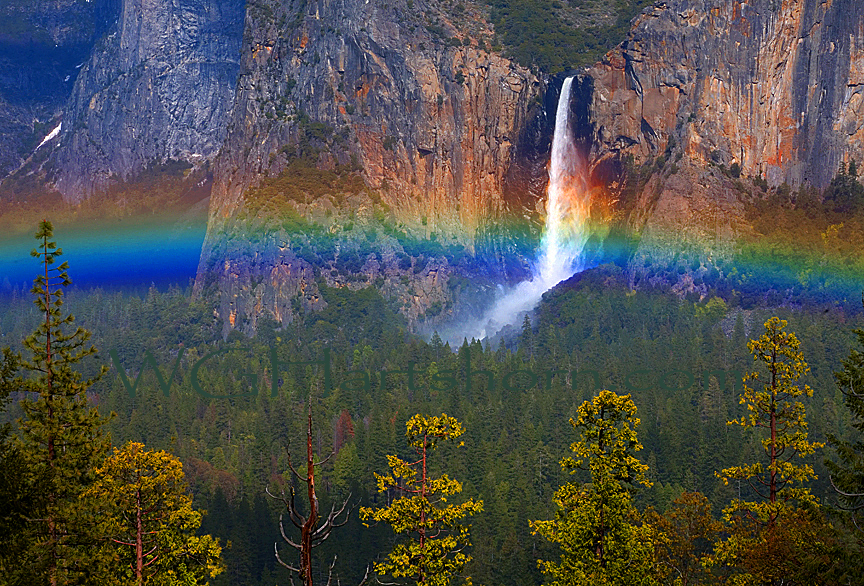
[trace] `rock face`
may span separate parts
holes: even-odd
[[[484,231],[507,215],[508,204],[503,195],[506,174],[514,157],[514,145],[542,86],[532,73],[485,49],[490,34],[480,13],[470,5],[457,20],[435,1],[338,0],[334,1],[250,4],[242,52],[242,71],[224,148],[216,163],[209,224],[197,284],[220,282],[224,311],[230,313],[247,306],[255,276],[241,278],[244,253],[235,247],[227,259],[220,243],[232,237],[232,223],[244,209],[249,192],[265,177],[281,176],[301,150],[320,169],[334,169],[353,164],[362,171],[362,180],[400,230],[411,238],[474,249],[484,242]],[[420,270],[394,267],[403,251],[395,239],[378,237],[371,245],[383,266],[378,272],[365,267],[368,279],[379,279],[379,290],[403,300],[403,312],[413,318],[446,301],[447,267],[431,261]],[[270,299],[272,291],[314,287],[305,271],[292,269],[298,264],[290,247],[270,256],[255,272],[265,278],[261,298]],[[303,140],[329,137],[326,149],[311,149]],[[337,231],[336,215],[326,221]],[[229,280],[244,282],[226,287]]]
[[[760,177],[775,186],[785,182],[794,187],[807,184],[823,189],[835,174],[841,162],[864,157],[864,4],[854,0],[673,0],[657,3],[635,19],[627,40],[587,72],[594,80],[591,113],[594,131],[591,159],[594,168],[653,168],[653,174],[638,194],[629,219],[630,231],[640,239],[629,269],[631,284],[669,278],[679,292],[706,292],[699,276],[716,270],[735,253],[736,240],[749,230],[742,203],[749,190],[734,178],[740,169],[741,177]]]
[[[539,82],[530,72],[478,46],[487,34],[477,13],[466,12],[464,18],[475,26],[454,26],[437,4],[348,0],[326,2],[275,2],[265,10],[252,3],[243,50],[243,68],[225,150],[219,161],[212,210],[213,221],[230,216],[243,205],[243,192],[262,175],[276,175],[286,167],[279,150],[296,135],[298,115],[346,134],[349,146],[327,156],[330,166],[356,156],[368,186],[379,191],[400,218],[416,224],[421,217],[427,217],[427,232],[437,231],[469,243],[481,222],[503,210],[501,195],[504,175],[512,158],[512,146],[526,118],[531,99],[539,93]],[[426,29],[432,13],[441,24],[435,33]],[[452,35],[460,43],[446,43],[437,34]]]
[[[105,0],[119,3],[119,19],[81,68],[63,115],[63,129],[49,166],[57,187],[68,200],[80,200],[167,158],[212,165],[213,181],[208,229],[195,286],[218,291],[226,328],[253,327],[260,314],[288,321],[295,311],[322,308],[327,302],[318,288],[373,286],[402,304],[402,312],[414,321],[440,314],[453,299],[452,276],[492,276],[499,281],[524,276],[528,251],[520,251],[509,222],[515,218],[534,231],[543,212],[549,146],[559,80],[542,79],[489,49],[493,34],[476,4],[410,0]],[[707,271],[712,257],[728,256],[745,225],[739,185],[722,172],[737,164],[744,176],[764,177],[771,184],[826,186],[841,162],[864,157],[864,6],[857,0],[671,0],[657,3],[636,19],[627,40],[598,64],[581,72],[571,106],[578,141],[590,164],[589,188],[615,194],[627,167],[650,163],[653,171],[627,205],[632,231],[641,237],[631,273],[634,282],[648,276],[646,258],[673,247],[702,246],[697,258],[686,262]],[[456,258],[458,250],[474,258],[472,265]],[[0,147],[0,164],[12,159]],[[411,242],[429,244],[428,254]]]
[[[56,125],[70,95],[81,66],[88,58],[96,41],[116,19],[120,4],[120,0],[94,0],[87,2],[76,0],[57,0],[50,2],[34,2],[27,0],[5,0],[0,7],[0,137],[0,179],[19,167]]]
[[[748,232],[739,184],[727,177],[716,168],[682,162],[682,167],[672,174],[672,169],[660,170],[651,177],[640,194],[630,221],[632,227],[640,232],[640,243],[631,260],[628,273],[631,286],[669,284],[676,293],[696,292],[702,294],[707,292],[707,286],[702,285],[699,278],[734,257],[740,234]]]
[[[672,0],[657,3],[636,19],[627,41],[589,72],[596,82],[593,109],[596,122],[595,160],[631,154],[638,163],[662,152],[673,137],[689,159],[702,164],[739,165],[744,174],[764,177],[771,184],[826,186],[842,161],[864,156],[864,4],[856,0],[750,0]]]
[[[226,122],[232,110],[239,63],[244,17],[244,0],[123,0],[115,30],[102,39],[88,62],[82,67],[64,114],[60,146],[56,156],[57,177],[55,186],[67,200],[78,201],[106,188],[113,179],[126,179],[153,163],[173,159],[199,164],[214,157],[224,141]]]

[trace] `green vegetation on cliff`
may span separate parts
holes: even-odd
[[[490,18],[499,40],[505,47],[505,53],[524,65],[552,74],[589,65],[599,60],[605,53],[623,40],[629,30],[631,19],[648,4],[648,0],[616,0],[609,2],[594,0],[495,0],[488,0],[491,7]]]

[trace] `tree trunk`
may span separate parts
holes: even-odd
[[[139,586],[143,586],[143,527],[142,512],[141,491],[139,487],[136,492],[136,581]]]
[[[772,504],[776,502],[777,484],[777,477],[776,464],[777,460],[776,431],[776,408],[777,382],[776,351],[772,351],[772,363],[771,368],[772,372],[771,387],[772,394],[771,398],[770,415],[770,464],[769,499]],[[772,512],[769,518],[769,525],[773,525],[774,521],[774,513]]]
[[[424,432],[423,440],[422,463],[421,498],[420,525],[419,533],[420,541],[420,548],[422,553],[425,544],[425,506],[427,474],[427,436]],[[425,577],[425,567],[423,554],[421,553],[419,583],[424,583]]]
[[[597,545],[595,554],[601,568],[605,568],[604,544],[605,534],[604,505],[604,499],[601,493],[600,504],[598,536]],[[600,452],[602,453],[604,449],[604,444],[603,431],[601,428],[598,438],[598,447]],[[605,407],[601,407],[600,412],[600,419],[603,420],[605,413]]]
[[[306,586],[313,586],[313,582],[311,572],[311,563],[312,535],[316,527],[318,520],[318,504],[314,480],[314,457],[312,443],[312,425],[311,406],[308,418],[307,445],[307,487],[310,506],[310,511],[309,516],[301,531],[301,569],[304,575],[302,577]]]
[[[53,421],[52,394],[53,396],[51,360],[52,356],[51,345],[50,310],[51,305],[49,284],[48,245],[48,237],[43,236],[43,250],[45,254],[43,259],[45,274],[45,303],[46,311],[45,315],[46,343],[46,367],[47,383],[48,421]],[[48,520],[51,549],[50,555],[51,559],[49,569],[49,581],[51,586],[57,586],[58,581],[57,572],[58,545],[57,540],[57,523],[52,513]],[[56,454],[54,436],[52,432],[47,439],[48,462],[50,467],[54,469]],[[52,512],[55,499],[50,498],[50,503]]]

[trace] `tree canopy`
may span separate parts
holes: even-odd
[[[361,518],[389,524],[397,535],[404,535],[405,539],[396,544],[386,561],[376,564],[375,569],[381,575],[388,574],[397,580],[406,578],[419,586],[445,586],[453,584],[472,557],[465,550],[470,545],[469,528],[461,522],[465,517],[482,511],[483,503],[469,498],[458,504],[447,504],[448,498],[462,492],[462,484],[446,474],[436,477],[429,473],[429,458],[441,441],[454,440],[464,433],[464,427],[454,418],[442,413],[441,417],[416,415],[406,422],[406,437],[417,458],[413,461],[406,461],[394,455],[387,455],[390,472],[383,475],[375,474],[380,494],[394,493],[401,495],[386,506],[379,508],[363,507],[360,511]],[[465,582],[470,585],[470,579],[465,576]]]
[[[580,485],[572,482],[565,484],[555,493],[554,500],[558,508],[553,520],[530,522],[534,532],[561,546],[560,562],[540,561],[540,567],[550,578],[550,586],[650,584],[655,583],[654,542],[654,529],[641,521],[632,501],[636,488],[652,486],[646,475],[648,468],[634,454],[642,448],[635,429],[639,424],[636,407],[629,395],[620,396],[604,389],[592,401],[585,401],[579,409],[577,418],[569,421],[580,433],[580,438],[569,447],[574,454],[561,459],[562,468],[574,473],[580,470],[589,472],[590,481]]]

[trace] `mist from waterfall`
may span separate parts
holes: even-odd
[[[493,335],[506,325],[514,323],[525,312],[534,308],[545,292],[583,269],[582,253],[589,236],[588,227],[590,195],[586,180],[585,163],[575,144],[569,125],[570,99],[573,77],[567,77],[563,83],[556,111],[555,127],[552,144],[547,193],[546,223],[537,260],[533,267],[531,279],[524,281],[504,293],[480,320],[462,329],[465,336],[480,339]]]

